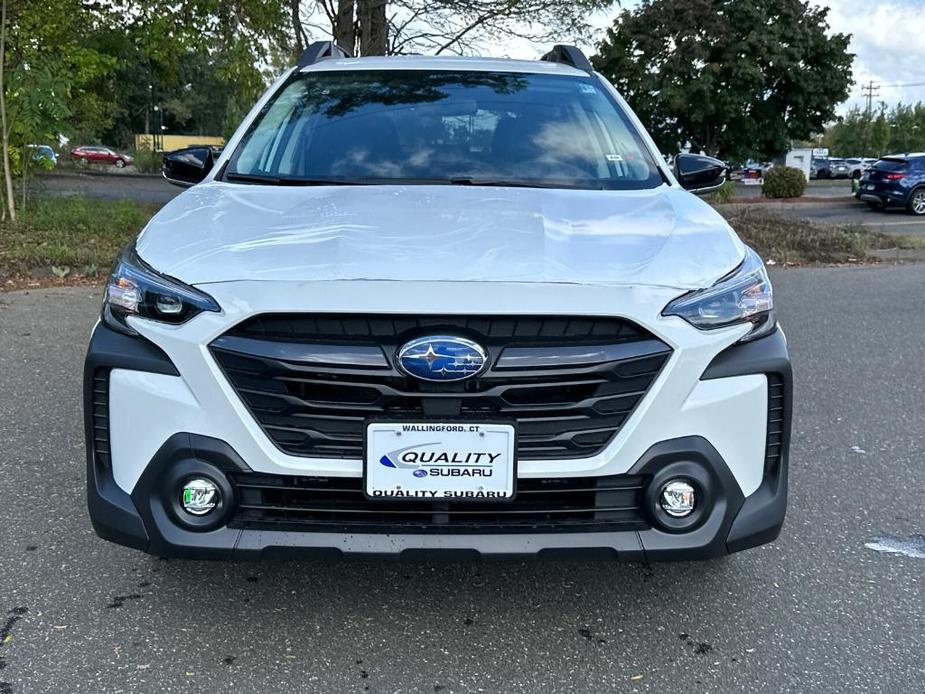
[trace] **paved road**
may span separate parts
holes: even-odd
[[[864,546],[882,534],[904,538],[925,532],[925,407],[925,312],[921,300],[925,266],[789,270],[776,273],[780,308],[792,344],[797,383],[791,505],[785,531],[777,543],[718,561],[653,566],[576,563],[421,564],[304,562],[235,564],[158,560],[95,538],[83,506],[84,466],[79,394],[82,351],[97,309],[98,291],[84,288],[0,295],[0,689],[3,694],[94,692],[518,692],[921,692],[925,686],[925,559],[874,551]]]
[[[149,176],[134,176],[122,174],[97,174],[62,172],[56,173],[44,174],[36,178],[32,188],[37,192],[58,195],[80,195],[111,200],[128,199],[143,203],[164,204],[180,193],[182,189],[169,183],[161,177]]]

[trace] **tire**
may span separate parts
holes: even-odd
[[[925,216],[925,187],[919,187],[911,193],[907,207],[908,211],[915,216]]]
[[[114,163],[116,167],[117,168],[121,169],[125,167],[125,161],[121,159],[117,159]]]

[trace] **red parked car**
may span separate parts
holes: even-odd
[[[129,155],[118,152],[110,148],[102,146],[82,146],[72,149],[70,153],[71,157],[77,160],[82,164],[94,163],[97,164],[111,164],[119,168],[132,164],[134,158]]]

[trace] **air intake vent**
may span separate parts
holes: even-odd
[[[107,368],[95,371],[93,378],[92,416],[94,453],[96,462],[102,469],[109,469],[111,465],[109,430],[109,382],[110,372]]]
[[[776,472],[781,460],[784,425],[784,385],[782,377],[778,374],[770,373],[767,375],[768,389],[768,413],[765,469],[767,473]]]
[[[512,501],[491,503],[415,502],[397,504],[367,499],[362,492],[362,479],[355,478],[275,476],[255,473],[235,473],[229,476],[238,493],[239,501],[231,527],[300,531],[413,533],[432,532],[446,533],[608,531],[644,529],[648,527],[640,510],[641,493],[646,481],[645,477],[624,475],[595,478],[523,479],[518,481],[516,497]]]

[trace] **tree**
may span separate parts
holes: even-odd
[[[920,102],[913,105],[899,104],[888,110],[885,104],[881,104],[876,111],[870,112],[857,107],[851,109],[836,123],[826,131],[823,142],[829,149],[832,156],[853,157],[878,157],[886,154],[912,152],[925,150],[925,105]]]
[[[9,134],[4,84],[6,57],[7,20],[7,0],[2,0],[2,9],[0,9],[0,128],[2,132],[0,138],[2,149],[2,157],[6,203],[4,210],[4,217],[8,212],[11,221],[15,223],[15,206],[12,183],[11,161],[9,143]]]
[[[849,35],[828,33],[827,9],[811,6],[805,0],[644,0],[639,7],[619,14],[591,62],[612,81],[634,108],[664,152],[673,153],[687,141],[713,155],[740,160],[752,156],[771,158],[787,150],[792,139],[806,139],[835,118],[835,107],[849,95],[852,55],[848,51]]]
[[[112,67],[111,61],[80,43],[86,29],[97,21],[98,9],[96,5],[75,0],[44,0],[40,3],[17,3],[11,6],[11,14],[3,23],[3,77],[1,110],[4,116],[2,143],[5,177],[11,176],[10,159],[18,159],[24,202],[26,189],[25,182],[32,156],[28,145],[54,140],[67,129],[71,111],[68,106],[72,93],[77,93],[88,80]],[[7,203],[12,220],[15,212],[11,192],[7,186]]]
[[[594,11],[618,4],[613,0],[573,0],[569,2],[558,0],[304,0],[290,0],[287,4],[293,38],[293,52],[297,55],[306,44],[312,30],[317,35],[334,37],[339,45],[355,55],[376,55],[418,53],[438,54],[449,53],[460,54],[498,47],[511,38],[524,38],[540,42],[564,42],[580,40],[591,32],[587,17]]]

